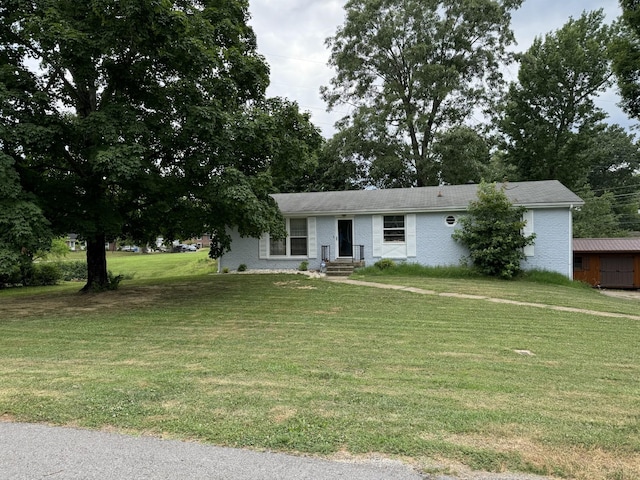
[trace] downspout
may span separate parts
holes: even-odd
[[[573,211],[575,207],[572,203],[569,208],[570,217],[569,220],[569,228],[570,226],[569,234],[570,232],[569,239],[569,250],[570,254],[569,271],[569,277],[573,282],[574,278],[574,267],[573,244]]]

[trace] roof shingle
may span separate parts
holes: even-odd
[[[392,189],[274,194],[274,197],[284,215],[355,214],[397,212],[459,211],[467,208],[470,202],[477,199],[478,184]],[[504,184],[507,197],[514,205],[530,207],[565,207],[583,205],[582,199],[556,180],[530,182],[516,182]]]

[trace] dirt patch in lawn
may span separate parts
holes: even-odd
[[[142,307],[153,304],[162,296],[163,289],[148,287],[143,288],[128,288],[127,290],[103,292],[98,294],[89,293],[63,294],[56,296],[21,297],[7,298],[0,304],[0,318],[7,319],[19,319],[27,317],[47,316],[52,315],[68,316],[79,315],[99,311],[111,311]]]

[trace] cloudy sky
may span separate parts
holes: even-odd
[[[346,107],[338,107],[331,113],[326,113],[326,106],[319,93],[319,87],[328,84],[334,73],[327,65],[329,51],[325,45],[325,39],[335,34],[336,28],[344,23],[343,0],[250,0],[251,24],[257,36],[259,52],[265,57],[271,68],[271,83],[267,96],[281,96],[298,102],[301,110],[311,112],[312,121],[327,137],[332,135],[334,122],[349,112]],[[571,17],[577,18],[585,10],[603,9],[608,23],[620,15],[618,0],[525,0],[522,7],[513,14],[512,25],[518,44],[515,49],[522,52],[530,46],[534,38],[559,28]],[[617,95],[612,91],[598,99],[598,105],[610,113],[610,122],[628,126],[632,124],[617,107]],[[507,80],[517,79],[517,66],[511,66]]]

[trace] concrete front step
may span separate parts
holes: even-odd
[[[363,266],[361,262],[353,263],[355,262],[338,261],[327,263],[326,268],[326,276],[347,276],[351,275],[356,267]]]

